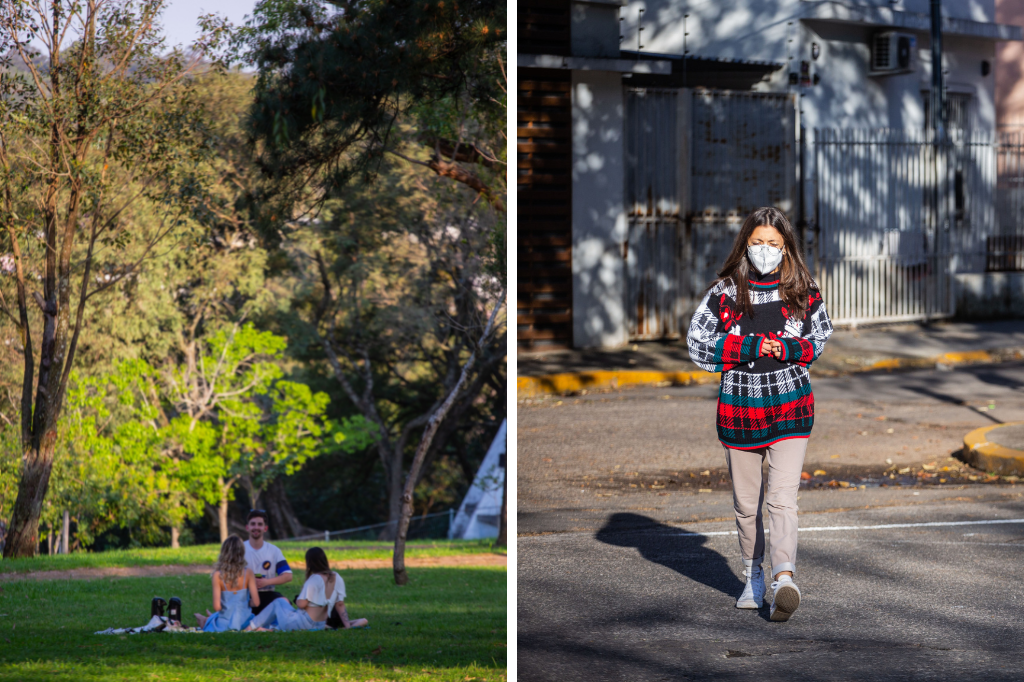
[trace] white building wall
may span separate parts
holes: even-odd
[[[578,348],[611,347],[620,346],[628,342],[625,309],[625,277],[622,247],[627,235],[624,190],[624,106],[621,73],[602,71],[574,71],[572,82],[572,193],[573,345]]]
[[[924,108],[921,92],[930,88],[930,42],[928,32],[910,31],[917,36],[918,63],[916,73],[886,76],[869,76],[870,37],[886,27],[807,18],[816,7],[828,4],[836,7],[893,9],[925,15],[929,13],[929,0],[847,0],[831,3],[809,2],[802,0],[724,0],[696,3],[683,0],[632,0],[623,10],[623,50],[636,50],[642,39],[644,53],[683,55],[685,28],[687,53],[701,57],[772,62],[785,65],[755,89],[800,93],[802,122],[805,127],[872,128],[924,128]],[[995,41],[947,34],[943,37],[948,89],[973,95],[978,128],[988,132],[995,130],[994,76],[981,76],[981,60],[995,60]],[[995,22],[995,0],[962,0],[942,3],[947,17],[983,22]],[[798,71],[802,60],[811,61],[811,73],[819,76],[820,84],[807,87],[789,85],[789,73]],[[818,61],[811,58],[811,43],[818,43],[821,51]],[[637,33],[642,21],[643,34]]]

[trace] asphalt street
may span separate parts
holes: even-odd
[[[743,577],[728,489],[713,426],[716,386],[633,390],[520,404],[518,451],[518,672],[522,680],[717,680],[1020,680],[1024,671],[1024,485],[971,482],[965,477],[884,487],[877,485],[802,490],[797,581],[804,596],[799,610],[788,623],[770,623],[767,607],[756,613],[733,608]],[[957,468],[951,457],[965,431],[997,421],[1024,420],[1024,363],[956,370],[813,380],[818,412],[806,467],[834,468],[853,480],[852,472],[880,471],[889,464]],[[665,486],[669,475],[686,482],[692,474],[710,488]]]

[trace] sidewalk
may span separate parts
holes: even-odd
[[[1024,358],[1024,319],[975,323],[938,322],[930,324],[903,324],[835,330],[822,355],[812,367],[812,376],[836,376],[853,372],[902,369],[935,368],[945,369],[958,364],[974,362],[995,362]],[[518,352],[517,390],[519,399],[548,394],[572,393],[588,389],[613,388],[633,384],[685,385],[718,381],[718,374],[704,372],[690,362],[685,339],[668,342],[644,342],[613,350],[572,350],[537,353]]]

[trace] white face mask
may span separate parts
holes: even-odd
[[[748,258],[757,270],[762,274],[768,274],[779,266],[783,258],[783,252],[781,249],[763,244],[761,245],[750,245],[747,250]]]

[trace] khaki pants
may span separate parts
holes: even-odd
[[[764,558],[765,536],[762,515],[762,504],[766,498],[769,514],[770,553],[773,577],[782,571],[795,571],[797,548],[797,497],[808,438],[794,438],[780,441],[772,445],[754,450],[741,450],[725,448],[726,459],[732,480],[734,496],[734,507],[742,559],[753,560],[756,566]],[[767,459],[769,471],[766,496],[762,480],[762,464]]]

